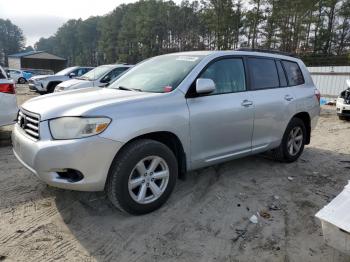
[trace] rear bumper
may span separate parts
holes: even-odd
[[[15,122],[18,111],[16,96],[12,94],[0,94],[0,102],[1,100],[0,107],[0,126],[9,125],[13,124]]]
[[[82,139],[66,140],[43,140],[35,141],[26,135],[16,123],[12,135],[13,150],[16,157],[21,163],[26,168],[48,184],[55,187],[83,191],[103,191],[110,166],[116,154],[121,147],[122,143],[114,141],[97,136]],[[76,182],[72,182],[58,175],[58,173],[65,169],[72,169],[81,172],[84,176],[82,180]]]

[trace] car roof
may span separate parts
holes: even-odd
[[[125,67],[131,67],[135,65],[125,64],[104,64],[106,65],[101,65],[97,67],[110,67],[112,70],[112,68]]]
[[[273,53],[269,53],[268,51],[250,51],[230,50],[226,50],[220,51],[214,50],[216,51],[192,51],[180,52],[168,54],[166,55],[174,55],[201,56],[210,56],[217,57],[231,55],[235,55],[254,56],[258,56],[276,58],[280,59],[296,61],[299,60],[298,58],[283,54],[282,53],[280,54],[274,51]]]

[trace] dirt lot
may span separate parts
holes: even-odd
[[[319,221],[314,217],[315,213],[339,193],[350,179],[350,122],[342,122],[336,118],[333,107],[324,108],[318,125],[313,134],[311,145],[307,146],[303,155],[296,163],[284,164],[274,162],[263,156],[250,157],[190,173],[186,181],[179,181],[174,193],[166,205],[154,213],[137,217],[124,214],[113,208],[106,199],[103,193],[85,193],[62,190],[46,186],[18,163],[12,153],[8,138],[10,133],[8,128],[0,129],[1,144],[0,151],[0,260],[17,261],[45,261],[58,260],[83,261],[259,261],[350,261],[350,259],[324,244]],[[260,217],[258,225],[250,223],[249,218],[258,211],[265,211],[264,217]],[[19,95],[21,102],[29,97],[24,86],[19,88]],[[294,177],[291,182],[287,177]]]

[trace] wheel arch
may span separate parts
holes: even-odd
[[[49,91],[49,87],[50,89],[53,85],[55,88],[58,84],[62,83],[62,81],[51,81],[47,84],[46,89],[47,93]]]
[[[118,152],[116,156],[117,157],[127,145],[137,140],[142,139],[149,139],[157,141],[164,144],[165,145],[173,152],[177,160],[179,169],[178,177],[181,179],[185,179],[187,170],[187,161],[186,154],[185,152],[181,141],[176,134],[173,133],[168,131],[154,131],[156,132],[152,132],[140,135],[133,138],[126,142]]]
[[[309,114],[310,113],[304,112],[300,112],[296,114],[291,118],[298,118],[302,120],[303,121],[307,132],[305,142],[306,145],[310,144],[311,136],[311,118]]]

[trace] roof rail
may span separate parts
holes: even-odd
[[[297,55],[293,53],[285,52],[273,49],[267,49],[251,48],[237,48],[239,49],[235,49],[235,51],[240,51],[255,52],[259,52],[275,54],[283,55],[293,57],[297,57]]]

